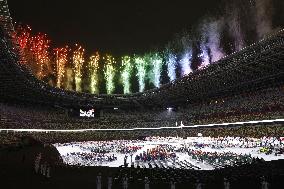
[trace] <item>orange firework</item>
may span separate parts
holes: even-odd
[[[19,25],[16,27],[16,38],[17,42],[22,50],[26,48],[28,44],[31,34],[31,28],[29,26],[25,26]]]
[[[82,78],[82,69],[84,61],[84,51],[85,51],[80,45],[79,47],[76,43],[76,49],[73,53],[73,62],[74,66],[75,80],[76,91],[77,91],[81,92],[82,90],[81,86]]]
[[[49,48],[50,40],[48,40],[47,36],[48,35],[39,33],[39,34],[31,38],[30,43],[30,50],[35,59],[36,63],[39,67],[37,73],[37,74],[39,78],[43,78],[46,74],[47,73],[43,71],[49,71],[44,69],[46,65],[48,69],[50,67],[49,62],[50,64],[49,51],[48,53]]]
[[[88,69],[90,76],[90,89],[91,93],[98,93],[98,74],[99,64],[100,56],[98,52],[96,52],[94,56],[93,54],[90,58],[89,63],[88,61],[88,65],[89,71]]]
[[[54,49],[55,53],[56,62],[56,66],[57,82],[57,87],[59,87],[59,89],[62,85],[62,80],[64,76],[65,72],[65,67],[67,63],[68,47],[67,45],[66,47],[62,48],[58,48]]]

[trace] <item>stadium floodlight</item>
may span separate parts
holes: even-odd
[[[168,107],[167,109],[168,111],[172,111],[174,109],[172,107]]]

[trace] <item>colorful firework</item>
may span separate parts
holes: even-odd
[[[210,53],[212,60],[210,61],[215,62],[219,60],[226,55],[224,53],[220,43],[221,43],[221,33],[223,26],[223,22],[222,20],[218,20],[216,21],[212,21],[208,23],[206,23],[203,27],[203,34],[201,34],[207,38],[206,42],[206,46],[210,49],[211,55]]]
[[[75,83],[76,91],[81,92],[82,90],[82,69],[84,61],[84,54],[85,50],[80,46],[79,47],[76,43],[76,49],[73,53],[73,61],[75,77]]]
[[[19,25],[16,28],[16,38],[17,42],[22,50],[26,49],[27,46],[30,38],[31,36],[31,28],[29,26],[25,26]]]
[[[155,87],[160,87],[160,83],[161,73],[163,62],[162,57],[157,53],[150,55],[149,59],[149,63],[151,67],[150,77],[150,81],[154,84]]]
[[[114,65],[116,63],[114,58],[110,55],[105,55],[107,56],[103,58],[104,60],[105,65],[104,66],[104,74],[106,82],[106,86],[107,94],[112,94],[115,88],[114,81],[115,72],[116,72]]]
[[[177,58],[173,53],[169,53],[167,59],[167,72],[168,76],[170,79],[170,81],[172,81],[176,79],[176,72],[177,62]]]
[[[191,49],[189,50],[183,54],[179,62],[179,63],[181,67],[181,75],[182,77],[192,72],[191,65],[192,54],[192,50]]]
[[[41,79],[48,73],[48,70],[44,70],[45,66],[51,71],[52,70],[50,65],[49,48],[50,40],[48,39],[46,34],[43,34],[39,33],[38,35],[31,37],[30,44],[30,50],[32,53],[35,59],[36,63],[39,67],[38,67],[36,75]]]
[[[210,63],[210,59],[207,46],[203,43],[201,43],[200,48],[201,52],[200,57],[202,61],[200,67],[199,65],[198,69],[202,69],[209,65]]]
[[[146,59],[137,56],[136,55],[134,59],[135,67],[137,70],[137,74],[139,86],[139,92],[143,92],[145,88],[145,79],[146,75],[147,61],[144,60]]]
[[[91,56],[89,61],[88,64],[89,71],[90,77],[90,92],[93,94],[97,94],[99,93],[98,86],[98,76],[99,64],[100,56],[98,52],[96,52],[95,55],[93,55]]]
[[[122,68],[121,76],[124,92],[124,94],[127,94],[131,92],[130,89],[131,84],[130,83],[130,78],[132,73],[133,67],[131,63],[131,58],[129,56],[125,56],[123,57],[122,58],[122,63],[121,70]]]
[[[57,82],[57,87],[60,88],[62,87],[62,80],[64,76],[66,70],[65,67],[67,63],[68,48],[67,46],[63,48],[58,48],[54,49],[55,53],[56,66]]]

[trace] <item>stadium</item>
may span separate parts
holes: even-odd
[[[36,77],[27,65],[27,60],[15,37],[15,29],[6,0],[0,0],[0,116],[0,171],[1,184],[7,188],[27,187],[32,188],[109,188],[208,188],[282,188],[284,174],[284,29],[269,34],[261,40],[226,56],[214,63],[154,88],[129,94],[94,94],[68,90],[50,85]]]

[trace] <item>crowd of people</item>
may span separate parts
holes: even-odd
[[[198,161],[205,162],[211,165],[213,165],[213,167],[222,168],[226,165],[229,166],[233,166],[243,164],[247,164],[252,162],[254,160],[253,159],[250,154],[246,154],[242,155],[230,152],[224,152],[220,153],[216,152],[206,152],[199,150],[190,150],[188,153],[189,156]]]
[[[192,104],[187,107],[177,108],[172,111],[162,110],[149,110],[145,111],[135,110],[137,111],[119,109],[111,111],[103,110],[100,117],[93,119],[81,119],[67,116],[66,110],[56,108],[35,106],[31,107],[23,105],[16,105],[0,104],[1,120],[0,120],[2,124],[10,128],[32,128],[55,129],[97,128],[100,129],[114,128],[118,129],[141,128],[145,128],[170,127],[179,126],[181,121],[182,121],[184,125],[222,123],[228,123],[243,121],[249,121],[271,119],[279,119],[283,118],[284,104],[284,91],[283,87],[278,87],[255,92],[246,96],[236,96],[225,99],[221,99],[197,104]]]
[[[254,124],[241,126],[219,127],[195,128],[174,129],[148,130],[122,131],[97,131],[75,132],[34,132],[30,133],[24,132],[4,131],[0,132],[0,136],[1,138],[0,143],[3,145],[7,144],[11,144],[19,138],[26,136],[31,136],[40,141],[48,143],[66,143],[76,141],[88,141],[121,140],[135,140],[144,136],[155,136],[166,137],[170,136],[175,137],[196,137],[200,133],[205,137],[214,137],[214,138],[231,136],[232,137],[242,137],[240,138],[249,137],[253,138],[272,137],[276,137],[278,138],[284,136],[284,128],[281,123],[270,123],[265,125],[259,124]]]
[[[173,158],[173,160],[176,156],[176,154],[175,153],[171,153],[167,147],[169,145],[159,145],[155,147],[150,149],[147,149],[147,151],[143,151],[142,153],[136,155],[135,157],[135,161],[142,161],[146,162],[147,161],[158,160],[162,160],[162,161]]]
[[[35,159],[34,164],[34,169],[36,174],[39,174],[47,178],[48,180],[51,176],[51,167],[49,163],[46,162],[48,161],[44,161],[43,157],[42,159],[42,154],[40,153],[38,153]]]
[[[111,162],[117,160],[117,158],[115,155],[115,154],[110,155],[106,155],[103,153],[95,153],[77,152],[72,152],[62,156],[62,157],[67,164],[81,166],[91,166],[95,164],[98,165],[102,165],[102,163],[107,162]]]
[[[132,144],[136,141],[118,140],[113,141],[95,141],[79,142],[63,143],[64,144],[57,143],[53,145],[60,149],[66,149],[68,153],[63,153],[62,158],[67,164],[80,166],[101,165],[106,162],[111,162],[117,160],[117,154],[124,154],[125,156],[132,155],[136,152],[142,148],[143,144],[138,145]],[[75,148],[80,151],[72,152],[71,148]],[[67,147],[68,149],[64,148]]]
[[[123,165],[127,167],[129,163],[128,158],[131,157],[131,165],[140,166],[147,168],[156,167],[176,167],[188,169],[199,169],[201,168],[186,160],[192,159],[195,162],[199,162],[206,163],[212,167],[218,167],[231,166],[250,163],[256,158],[260,158],[264,157],[268,160],[271,159],[271,153],[277,159],[276,156],[281,156],[280,159],[284,154],[284,138],[270,137],[255,138],[247,137],[220,137],[216,138],[212,137],[190,137],[185,139],[180,137],[166,137],[155,136],[151,137],[147,137],[143,140],[125,140],[103,141],[98,141],[76,142],[60,144],[53,144],[61,154],[63,160],[68,164],[81,166],[98,166],[103,165],[108,166],[108,162],[117,161],[117,162],[111,166],[118,167]],[[202,166],[206,169],[211,169],[209,167]],[[264,149],[269,149],[270,153],[269,153]],[[266,156],[259,155],[261,154],[266,155]],[[122,160],[124,156],[124,163]]]

